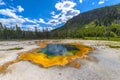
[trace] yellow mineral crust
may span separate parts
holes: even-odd
[[[75,46],[79,49],[81,50],[77,52],[76,51],[75,55],[67,56],[57,56],[47,57],[47,55],[43,53],[38,53],[36,52],[37,50],[34,52],[26,52],[19,55],[18,58],[20,60],[25,60],[30,61],[34,63],[42,66],[46,68],[49,67],[53,66],[60,65],[62,66],[67,64],[71,61],[77,58],[79,58],[83,57],[88,54],[89,51],[93,50],[93,48],[80,44],[76,43],[70,43],[70,45],[74,45]]]
[[[87,46],[86,46],[82,44],[78,43],[68,43],[69,45],[73,45],[77,47],[79,50],[80,51],[77,51],[74,55],[70,55],[56,56],[48,57],[46,54],[42,53],[37,53],[39,49],[38,47],[38,49],[34,49],[27,52],[24,52],[20,53],[17,59],[6,63],[1,66],[0,67],[0,72],[3,72],[1,73],[5,72],[8,66],[18,62],[21,61],[30,61],[35,64],[39,65],[45,68],[47,68],[53,66],[63,66],[67,64],[70,64],[77,68],[81,67],[80,66],[78,63],[74,62],[74,59],[79,58],[86,57],[84,56],[88,55],[89,51],[95,50],[91,47]],[[40,44],[38,43],[39,46],[46,47],[47,43],[40,43]]]
[[[6,73],[6,70],[8,66],[18,62],[21,61],[17,59],[6,63],[1,66],[0,67],[0,73]]]

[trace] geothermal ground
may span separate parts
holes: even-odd
[[[87,58],[77,60],[77,62],[81,64],[81,66],[79,69],[71,66],[56,66],[48,68],[43,68],[28,61],[21,61],[17,63],[11,65],[6,69],[6,73],[1,73],[0,76],[0,80],[120,80],[120,42],[105,41],[81,40],[61,40],[61,42],[68,43],[73,42],[77,42],[82,43],[89,46],[93,47],[95,50],[89,53],[89,57]],[[28,51],[32,49],[38,48],[38,46],[36,45],[34,40],[30,40],[32,41],[0,41],[0,65],[2,65],[7,62],[11,61],[17,58],[18,54],[22,52]],[[56,40],[55,42],[57,42]]]

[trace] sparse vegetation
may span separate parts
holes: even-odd
[[[119,46],[107,45],[111,48],[120,48],[120,46]]]
[[[11,50],[22,50],[24,48],[20,47],[17,47],[13,48],[7,49],[8,51]]]

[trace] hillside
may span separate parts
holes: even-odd
[[[93,37],[120,37],[120,4],[116,4],[118,5],[108,6],[101,8],[96,9],[83,13],[82,13],[77,16],[76,16],[69,20],[67,22],[65,25],[52,31],[52,36],[58,38],[76,38]]]

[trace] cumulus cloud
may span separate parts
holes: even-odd
[[[12,24],[23,24],[21,23],[25,22],[25,20],[20,18],[19,19],[9,18],[4,19],[6,18],[0,18],[0,22],[1,22],[6,25],[8,26]]]
[[[32,23],[36,24],[38,20],[34,19],[32,20],[28,18],[26,18],[20,15],[17,15],[16,12],[19,12],[17,8],[15,9],[11,9],[5,8],[7,9],[0,9],[0,15],[2,15],[6,17],[7,18],[0,18],[0,22],[1,22],[5,25],[18,24],[22,24],[28,22],[28,23]]]
[[[0,18],[0,22],[1,22],[8,27],[12,25],[16,25],[14,24],[20,25],[20,27],[24,30],[28,30],[28,29],[33,31],[34,29],[35,31],[35,27],[38,27],[38,30],[49,29],[47,30],[51,30],[54,28],[50,27],[41,27],[39,23],[47,24],[46,23],[44,20],[45,19],[39,18],[39,20],[35,19],[32,19],[26,18],[20,15],[17,15],[16,12],[21,12],[21,10],[19,11],[18,7],[16,8],[9,9],[9,8],[4,9],[0,9],[0,15],[2,15],[6,17],[7,18]]]
[[[13,18],[18,18],[18,16],[14,13],[17,11],[10,9],[6,8],[8,9],[0,9],[0,14],[6,16]]]
[[[38,30],[39,28],[39,24],[31,24],[27,25],[22,25],[22,29],[25,30],[27,30],[34,31],[35,29],[36,26]]]
[[[61,13],[55,14],[53,15],[51,20],[50,20],[46,23],[52,26],[56,26],[56,25],[64,23],[68,20],[72,18],[72,17],[77,15],[80,14],[80,11],[76,9],[75,8],[76,4],[77,5],[75,2],[66,0],[65,1],[59,2],[55,4],[55,6],[56,10],[60,12]]]
[[[77,3],[70,1],[62,1],[64,2],[60,2],[56,3],[55,8],[58,10],[62,10],[62,13],[64,11],[68,11],[77,5],[75,4]]]
[[[61,15],[61,13],[60,13],[56,15],[54,14],[55,15],[51,17],[53,18],[59,18]]]
[[[36,27],[38,31],[48,30],[49,31],[55,29],[52,27],[43,27],[38,24],[32,24],[28,25],[23,25],[22,29],[24,30],[28,30],[33,31],[35,30]]]
[[[28,18],[22,18],[26,21],[24,22],[35,23],[36,25],[37,21],[36,19],[31,20]]]
[[[24,10],[24,8],[23,7],[19,5],[18,7],[17,5],[18,12],[23,12]]]
[[[20,16],[16,15],[16,12],[21,12],[25,10],[20,6],[17,6],[17,8],[10,9],[8,8],[4,9],[0,9],[0,14],[6,16],[13,18],[18,18]]]
[[[82,1],[84,0],[80,0],[80,3],[84,2]]]
[[[101,0],[101,2],[100,0],[98,4],[103,4],[104,2],[104,0]]]
[[[34,31],[36,26],[38,30],[42,31],[44,29],[50,30],[55,29],[51,26],[52,27],[41,27],[40,25],[41,23],[45,25],[46,24],[50,23],[51,22],[52,24],[52,21],[48,22],[45,22],[44,19],[41,18],[37,19],[32,19],[25,17],[22,16],[17,14],[18,13],[20,13],[24,11],[24,8],[22,6],[18,5],[15,9],[15,7],[6,8],[2,9],[0,9],[0,15],[2,15],[1,19],[0,17],[0,22],[2,22],[2,24],[8,27],[13,26],[17,25],[16,24],[20,26],[18,27],[20,27],[24,30],[30,30]],[[54,16],[55,14],[54,10],[51,14],[52,15]],[[0,6],[2,1],[3,0],[0,0]]]
[[[100,4],[104,4],[106,2],[104,1],[109,1],[107,0],[101,0],[97,3],[100,5]]]
[[[57,12],[53,11],[49,14],[51,14],[51,19],[50,19],[47,21],[46,22],[43,18],[35,19],[31,19],[24,17],[20,15],[17,15],[17,13],[20,13],[24,11],[24,8],[23,7],[19,5],[15,8],[9,9],[11,8],[1,9],[0,10],[0,15],[2,15],[6,17],[4,18],[0,18],[0,22],[1,22],[6,25],[17,24],[19,24],[25,27],[26,26],[26,28],[31,28],[33,31],[34,27],[38,26],[40,30],[41,29],[42,29],[44,28],[39,25],[42,24],[48,26],[52,26],[50,27],[43,27],[47,29],[48,28],[50,30],[54,29],[53,25],[54,26],[64,23],[68,20],[72,18],[72,17],[77,15],[80,14],[80,10],[78,10],[75,8],[77,5],[75,2],[67,0],[63,0],[59,2],[58,1],[55,5],[55,10],[56,8]],[[26,25],[24,25],[25,22]],[[27,24],[30,23],[30,25]]]
[[[54,15],[55,15],[55,12],[53,11],[49,14]]]
[[[44,19],[41,18],[40,17],[38,22],[41,23],[45,23]]]
[[[0,5],[5,5],[5,2],[2,0],[0,0]]]

